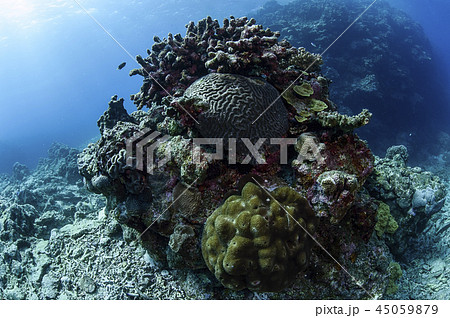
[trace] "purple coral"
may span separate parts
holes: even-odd
[[[282,87],[290,84],[309,66],[316,61],[310,71],[319,71],[322,61],[319,55],[312,54],[301,48],[292,47],[286,40],[278,42],[279,32],[273,32],[269,29],[265,29],[253,19],[231,17],[224,20],[222,27],[217,20],[208,17],[195,24],[191,22],[186,26],[187,30],[184,39],[179,33],[174,36],[170,34],[162,40],[154,36],[155,44],[147,51],[148,55],[145,59],[139,55],[135,58],[142,68],[131,70],[130,76],[138,74],[144,77],[143,84],[139,93],[132,95],[131,98],[140,110],[143,106],[149,106],[151,102],[160,102],[162,98],[169,95],[178,96],[191,84],[199,78],[212,72],[238,74],[248,76],[264,76],[269,83]]]

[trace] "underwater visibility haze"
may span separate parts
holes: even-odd
[[[450,4],[443,0],[339,0],[201,1],[7,0],[0,3],[0,148],[0,299],[449,299],[450,186],[450,21]]]

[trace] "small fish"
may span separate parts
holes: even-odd
[[[310,43],[313,47],[317,47],[318,46],[314,43],[312,42]]]
[[[120,64],[117,68],[117,70],[121,70],[122,69],[126,66],[126,62],[124,62]]]

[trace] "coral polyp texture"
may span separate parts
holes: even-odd
[[[431,176],[405,167],[403,149],[391,149],[390,154],[394,159],[376,159],[367,145],[353,131],[369,123],[371,115],[367,109],[355,116],[341,115],[328,94],[331,81],[320,74],[321,57],[290,45],[286,40],[278,41],[278,33],[264,28],[253,19],[241,18],[224,19],[223,25],[209,17],[196,23],[188,23],[185,37],[170,34],[164,39],[157,38],[146,58],[136,57],[142,68],[130,72],[144,76],[141,91],[131,97],[139,110],[128,115],[123,100],[114,95],[108,108],[98,122],[101,138],[87,147],[79,156],[78,167],[88,191],[106,196],[106,215],[128,229],[138,230],[137,238],[158,269],[188,271],[190,276],[209,277],[203,285],[216,297],[243,298],[248,291],[275,292],[270,298],[367,298],[384,295],[389,284],[389,264],[394,260],[389,247],[407,247],[406,234],[411,234],[412,227],[442,208],[443,191],[439,182]],[[197,137],[221,140],[224,149],[210,144],[199,144]],[[394,175],[407,173],[409,180],[378,172],[388,168]],[[236,156],[232,156],[233,145],[229,138],[235,139]],[[354,276],[364,288],[354,285]]]
[[[310,235],[314,234],[316,223],[315,216],[306,199],[294,190],[288,187],[281,187],[276,189],[269,194],[255,184],[249,182],[243,187],[241,196],[235,195],[231,196],[207,218],[202,240],[202,248],[203,256],[208,267],[222,284],[226,287],[236,290],[247,288],[254,291],[280,291],[293,283],[300,272],[306,269],[308,261],[312,242]]]
[[[288,130],[288,114],[277,90],[261,78],[251,78],[239,75],[214,73],[204,76],[188,87],[184,94],[184,99],[194,99],[194,104],[203,111],[199,116],[199,131],[203,137],[214,138],[249,138],[253,140],[259,138],[281,138]]]

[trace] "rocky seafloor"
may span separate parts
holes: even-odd
[[[158,267],[137,240],[139,233],[119,224],[115,219],[104,215],[105,200],[99,195],[89,193],[85,188],[74,164],[79,151],[61,144],[54,144],[49,151],[49,157],[42,159],[35,171],[30,171],[24,166],[15,164],[13,176],[2,175],[0,181],[0,299],[274,299],[295,299],[295,294],[289,292],[277,293],[260,293],[248,291],[235,292],[221,287],[209,273],[190,270],[177,270]],[[397,280],[398,292],[383,298],[394,299],[450,299],[450,289],[448,285],[450,260],[450,196],[447,192],[445,207],[431,217],[413,237],[402,256],[396,259],[401,266],[403,276]],[[431,157],[429,163],[445,184],[450,187],[450,153],[443,150],[441,158]],[[443,139],[450,140],[449,136],[443,133]]]

